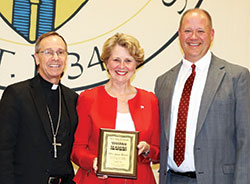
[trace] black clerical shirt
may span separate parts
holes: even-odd
[[[53,177],[54,176],[55,176],[67,174],[66,165],[67,164],[68,164],[67,160],[69,156],[67,152],[63,151],[66,147],[68,143],[67,139],[69,138],[70,132],[70,127],[68,111],[67,111],[62,91],[62,109],[60,125],[58,130],[57,141],[57,142],[62,144],[62,146],[57,146],[57,158],[54,158],[54,148],[52,144],[51,145],[51,165],[49,171]],[[59,93],[58,86],[54,91],[52,88],[53,84],[45,80],[39,75],[41,79],[41,84],[42,82],[44,96],[47,107],[48,106],[52,119],[55,132],[56,131],[57,121],[58,121],[59,101]],[[48,123],[50,124],[49,117],[48,119]],[[60,83],[57,85],[61,85]],[[52,135],[52,131],[51,129],[51,133]]]

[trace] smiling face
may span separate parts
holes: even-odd
[[[41,40],[40,44],[40,48],[38,52],[35,55],[36,64],[39,65],[38,70],[39,73],[45,80],[54,84],[58,83],[66,65],[67,57],[66,46],[63,40],[58,36],[52,35]]]
[[[186,59],[194,63],[200,59],[206,54],[209,49],[214,37],[214,29],[212,29],[211,24],[206,14],[200,10],[194,10],[189,12],[184,16],[182,21],[181,26],[179,29],[179,38],[181,46],[183,50],[185,59]]]
[[[131,78],[135,72],[137,65],[137,63],[135,59],[131,56],[127,48],[117,45],[112,49],[111,54],[106,63],[107,68],[109,72],[111,81],[114,82],[125,83],[129,83]]]

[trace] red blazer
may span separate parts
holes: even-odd
[[[108,183],[117,184],[122,183],[154,184],[155,181],[150,164],[150,159],[156,164],[159,160],[160,134],[160,125],[159,118],[158,101],[156,97],[153,93],[137,88],[137,93],[135,97],[128,102],[131,115],[134,122],[136,131],[140,131],[139,141],[146,141],[150,146],[150,154],[145,159],[142,155],[138,157],[137,174],[137,180],[130,179],[110,178],[104,180],[97,178],[92,168],[93,160],[98,154],[99,129],[104,128],[115,129],[117,109],[117,99],[109,95],[104,88],[104,86],[100,86],[89,90],[86,90],[80,94],[78,101],[77,108],[79,120],[78,126],[75,135],[75,140],[71,157],[73,162],[80,167],[74,179],[77,184],[99,184]]]

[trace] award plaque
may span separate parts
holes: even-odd
[[[101,128],[100,131],[99,139],[98,162],[98,167],[97,176],[107,175],[109,177],[127,178],[132,179],[137,179],[137,157],[138,151],[137,149],[139,133],[138,131],[121,131],[110,129],[105,129]]]

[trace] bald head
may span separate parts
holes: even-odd
[[[212,19],[210,15],[206,10],[197,8],[192,8],[194,9],[190,9],[185,12],[184,13],[181,18],[180,21],[179,25],[179,29],[181,28],[183,21],[184,18],[189,15],[193,13],[202,14],[200,15],[205,16],[208,21],[208,23],[211,29],[212,29],[213,25],[212,27]]]

